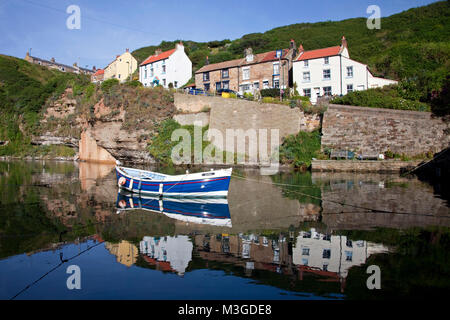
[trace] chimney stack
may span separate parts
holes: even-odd
[[[209,58],[210,57],[206,56],[206,60],[205,65],[209,65]]]
[[[177,43],[175,47],[177,51],[178,50],[180,49],[184,50],[184,46],[181,40],[179,43]]]
[[[96,71],[96,67],[94,65],[92,69],[94,71]]]
[[[129,52],[129,49],[127,47],[126,52]]]
[[[292,39],[290,41],[290,49],[296,49],[295,41],[296,40]]]
[[[155,55],[158,55],[162,53],[162,51],[159,47],[156,51],[155,49]]]
[[[55,63],[55,58],[53,56],[51,59],[51,62]]]
[[[74,62],[73,65],[73,67],[77,67],[77,62]]]
[[[342,36],[341,45],[343,47],[348,48],[347,45],[347,41],[345,37],[346,36]]]

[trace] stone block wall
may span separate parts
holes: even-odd
[[[197,112],[206,107],[210,109],[209,129],[215,129],[222,133],[223,139],[222,144],[213,142],[216,146],[225,151],[236,151],[237,141],[235,138],[234,146],[234,150],[229,150],[225,147],[227,143],[226,138],[227,129],[236,131],[240,129],[247,133],[249,129],[254,129],[259,136],[260,129],[267,129],[267,150],[270,151],[271,141],[271,129],[279,129],[278,140],[274,143],[278,146],[281,142],[283,138],[289,135],[296,134],[300,131],[312,131],[320,127],[320,116],[315,114],[305,114],[298,108],[292,108],[286,105],[262,103],[238,99],[228,99],[220,97],[197,96],[177,93],[175,95],[175,105],[177,109],[186,112]],[[248,151],[248,137],[246,143],[246,154]],[[183,115],[183,121],[188,119],[184,119],[187,115]]]
[[[329,105],[323,117],[322,130],[322,149],[326,147],[334,149],[350,150],[362,153],[383,153],[389,150],[397,154],[415,155],[431,151],[435,153],[449,146],[450,136],[444,132],[450,127],[440,119],[432,117],[431,113],[425,112],[408,111],[350,106],[336,105]]]

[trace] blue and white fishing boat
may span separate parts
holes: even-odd
[[[120,190],[117,197],[116,207],[119,213],[131,210],[144,210],[156,213],[161,213],[170,218],[192,223],[201,224],[207,224],[217,226],[228,227],[232,227],[228,203],[226,198],[163,198],[156,196],[147,196]]]
[[[131,168],[123,167],[118,163],[116,167],[116,171],[117,181],[119,188],[132,192],[137,193],[169,197],[171,196],[180,197],[227,197],[232,170],[232,168],[222,169],[196,173],[189,173],[178,175],[169,175]]]

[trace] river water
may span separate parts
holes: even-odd
[[[0,299],[368,299],[427,298],[448,296],[450,285],[450,212],[448,200],[441,196],[439,186],[432,186],[415,178],[376,174],[282,173],[272,176],[261,176],[258,170],[234,169],[227,200],[189,201],[171,201],[119,194],[113,166],[100,164],[42,161],[28,162],[3,160],[0,164]],[[183,171],[171,168],[148,168],[171,174]],[[367,268],[376,265],[379,271],[368,273]],[[368,289],[368,282],[381,288]]]

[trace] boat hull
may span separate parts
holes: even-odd
[[[231,176],[231,170],[224,170],[195,174],[188,174],[184,175],[178,180],[173,180],[169,178],[164,181],[140,179],[126,174],[126,171],[116,167],[116,172],[118,184],[121,189],[131,192],[152,195],[159,195],[179,197],[226,197],[228,194],[229,185]],[[202,178],[201,174],[206,174],[206,176]],[[122,177],[123,177],[121,185],[120,182]]]

